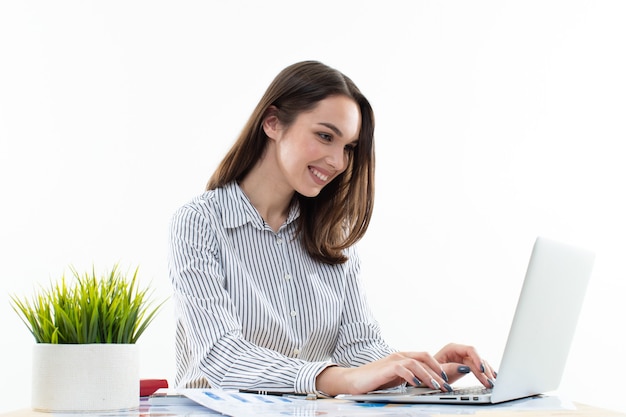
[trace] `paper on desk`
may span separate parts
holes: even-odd
[[[210,389],[186,389],[181,392],[189,398],[211,409],[225,414],[232,417],[248,417],[252,415],[256,417],[270,417],[287,416],[310,417],[322,415],[326,417],[375,416],[396,417],[425,417],[431,414],[403,405],[360,403],[331,399],[309,400],[286,397],[241,393],[234,391]]]
[[[322,415],[329,417],[373,416],[396,417],[426,417],[441,414],[464,414],[471,415],[486,408],[493,409],[524,410],[563,410],[575,408],[572,403],[555,396],[539,396],[489,406],[438,404],[394,404],[360,403],[351,401],[330,399],[326,400],[308,400],[276,396],[241,393],[235,391],[212,389],[185,389],[179,391],[194,401],[212,410],[233,417],[247,417],[251,415],[257,417],[294,416],[305,417]]]
[[[212,410],[234,417],[255,415],[255,417],[289,415],[307,416],[308,410],[311,406],[314,406],[316,401],[304,400],[278,396],[243,393],[233,390],[207,389],[181,389],[179,392],[196,402]]]

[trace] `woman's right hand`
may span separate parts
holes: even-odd
[[[333,396],[340,394],[361,394],[376,390],[394,387],[405,382],[413,386],[429,387],[435,389],[452,390],[447,381],[447,377],[441,365],[434,357],[425,352],[396,352],[384,358],[359,367],[347,368],[336,366],[328,367],[317,376],[316,385],[318,390],[328,395]]]

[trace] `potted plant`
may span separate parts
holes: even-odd
[[[129,280],[116,263],[110,272],[98,277],[95,270],[82,274],[70,266],[74,282],[67,282],[64,274],[60,281],[40,290],[30,299],[11,296],[12,306],[35,338],[36,343],[33,350],[32,399],[32,408],[39,411],[56,412],[71,411],[110,411],[137,408],[139,404],[139,357],[136,342],[155,317],[163,302],[155,304],[148,289],[140,289],[137,277],[138,267]]]

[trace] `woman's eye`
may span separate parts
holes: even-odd
[[[332,135],[325,133],[318,133],[318,135],[322,140],[330,142],[332,139]]]

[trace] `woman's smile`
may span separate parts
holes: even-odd
[[[330,177],[330,176],[323,173],[319,170],[314,167],[310,166],[309,165],[309,169],[315,179],[320,180],[315,182],[317,182],[321,185],[323,185],[327,182]]]

